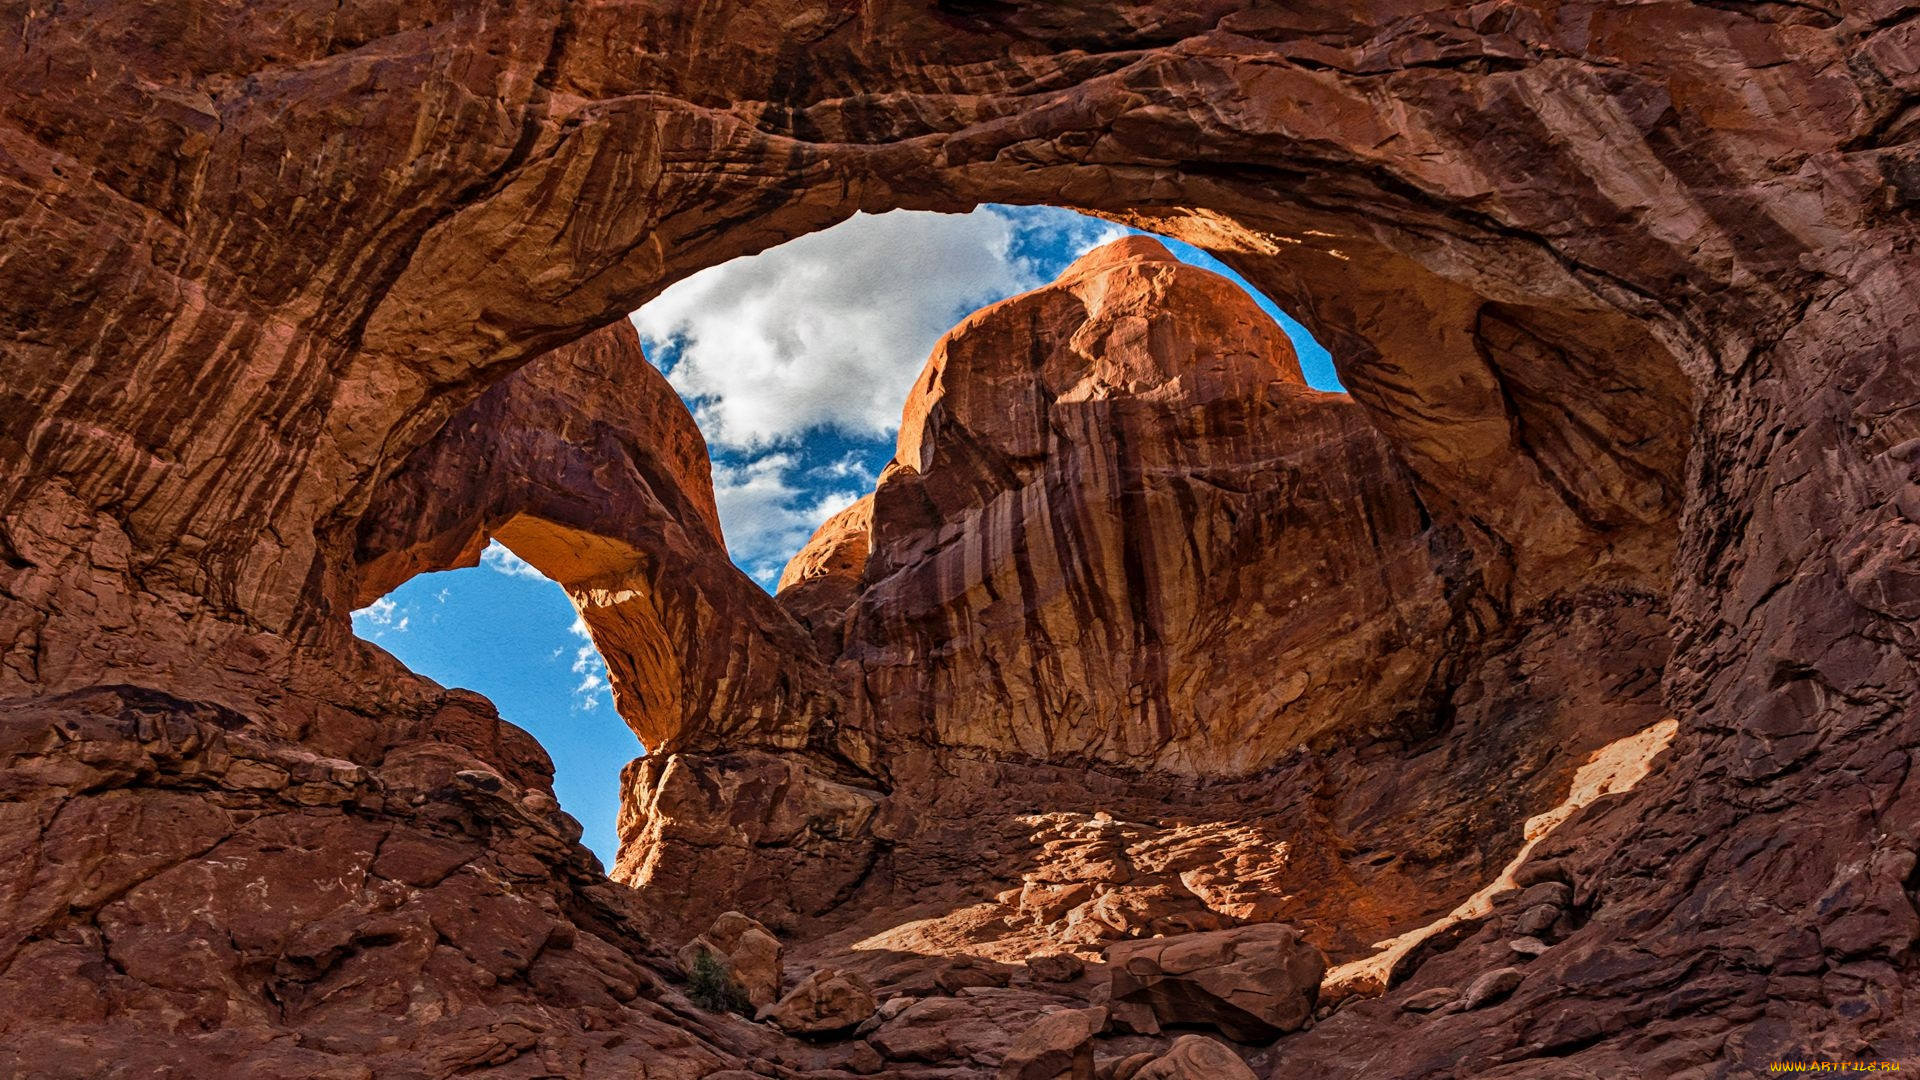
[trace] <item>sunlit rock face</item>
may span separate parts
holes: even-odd
[[[0,708],[13,879],[0,910],[0,1055],[21,1075],[449,1076],[481,1069],[700,1078],[726,1068],[826,1070],[849,1060],[689,1008],[636,921],[646,913],[574,846],[529,745],[480,703],[414,677],[349,634],[368,511],[418,450],[516,367],[613,321],[685,274],[867,210],[1052,202],[1151,227],[1214,250],[1313,329],[1434,523],[1457,536],[1467,628],[1425,710],[1375,740],[1334,733],[1229,786],[1200,783],[1218,721],[1130,700],[1151,738],[1071,722],[1038,733],[992,692],[976,737],[950,702],[960,670],[1007,657],[959,628],[904,626],[871,640],[965,641],[932,672],[860,666],[865,609],[828,633],[760,603],[724,670],[751,691],[734,710],[672,670],[736,631],[663,605],[655,629],[598,631],[685,651],[630,664],[635,722],[685,746],[658,766],[690,833],[659,845],[648,903],[702,904],[700,855],[773,898],[751,858],[812,860],[794,928],[930,895],[979,923],[855,928],[949,949],[1057,915],[1053,885],[1132,887],[1073,925],[1284,914],[1340,961],[1373,931],[1426,924],[1503,872],[1529,817],[1561,806],[1585,756],[1670,710],[1678,733],[1638,786],[1574,812],[1531,856],[1560,899],[1521,981],[1438,1020],[1400,1005],[1513,967],[1514,911],[1462,925],[1378,1001],[1348,1006],[1263,1053],[1262,1072],[1343,1077],[1688,1075],[1796,1059],[1895,1060],[1912,1056],[1920,564],[1914,14],[1898,5],[1203,3],[362,3],[107,2],[22,9],[0,38]],[[1288,892],[1274,843],[1179,833],[1177,817],[1234,824],[1250,802],[1326,839],[1328,891]],[[896,548],[941,573],[903,600],[931,621],[1012,611],[945,586],[1005,579]],[[1058,998],[1017,989],[913,1009],[1000,1031]],[[768,688],[760,658],[841,654],[826,689]],[[924,1029],[879,1040],[931,1068],[978,1069]],[[912,718],[838,695],[872,677],[926,705]],[[934,488],[928,474],[902,483],[952,511],[1023,503]],[[1142,635],[1169,611],[1105,603],[1096,614]],[[1114,694],[1116,677],[1064,671],[1034,685]],[[1029,848],[1082,880],[1023,882]],[[1178,868],[1167,847],[1247,855]],[[1025,528],[994,519],[987,534],[1043,552]],[[1166,546],[1136,567],[1187,582]],[[636,552],[653,542],[608,526],[591,535]],[[930,413],[932,460],[960,453]],[[1127,686],[1153,686],[1115,642]],[[1247,880],[1288,901],[1256,910]]]
[[[784,573],[778,599],[824,643],[837,644],[838,717],[873,734],[876,778],[864,799],[735,758],[708,771],[723,796],[688,805],[695,770],[650,763],[637,791],[660,819],[715,821],[699,851],[731,850],[736,865],[782,866],[783,892],[745,886],[778,917],[872,924],[874,914],[941,899],[963,910],[916,932],[881,932],[889,948],[937,951],[954,943],[1006,960],[1144,935],[1281,919],[1312,928],[1318,945],[1344,961],[1453,907],[1520,847],[1523,820],[1559,799],[1584,755],[1661,719],[1658,676],[1666,655],[1664,603],[1649,594],[1591,590],[1518,614],[1489,599],[1470,544],[1430,514],[1394,449],[1345,396],[1309,390],[1280,328],[1242,291],[1216,275],[1175,261],[1158,241],[1135,237],[1090,252],[1048,286],[973,314],[938,344],[906,405],[897,454],[872,496],[825,523]],[[779,860],[862,851],[861,877],[832,879]],[[749,807],[765,791],[782,792],[787,823]],[[656,881],[676,859],[647,844]]]
[[[1320,732],[1360,719],[1379,725],[1417,704],[1458,615],[1442,573],[1470,580],[1469,557],[1429,517],[1407,472],[1350,400],[1308,389],[1281,329],[1236,285],[1174,259],[1156,240],[1129,237],[1085,255],[1050,286],[973,314],[937,346],[906,404],[897,456],[874,494],[869,546],[842,656],[859,672],[847,698],[866,704],[884,741],[925,742],[1048,761],[1093,762],[1204,775],[1245,775]],[[854,572],[807,549],[795,566],[819,562],[826,577]],[[843,549],[831,523],[816,544]]]

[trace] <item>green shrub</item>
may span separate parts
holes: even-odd
[[[751,1015],[751,1005],[742,989],[725,966],[707,950],[701,949],[695,957],[688,976],[688,997],[696,1007],[712,1012],[731,1012]]]

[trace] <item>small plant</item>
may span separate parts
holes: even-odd
[[[712,1012],[750,1013],[751,1005],[742,989],[727,968],[709,951],[701,948],[694,958],[688,977],[688,997],[696,1007]]]

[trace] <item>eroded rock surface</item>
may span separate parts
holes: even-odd
[[[1189,1034],[1177,1038],[1168,1052],[1147,1062],[1130,1074],[1128,1080],[1254,1080],[1255,1074],[1237,1054],[1218,1042],[1203,1036]],[[1121,1080],[1117,1072],[1114,1080]]]
[[[1132,237],[1088,254],[1049,286],[971,315],[938,345],[908,402],[898,452],[871,499],[828,521],[789,566],[779,598],[824,644],[839,642],[840,721],[873,732],[877,786],[870,819],[830,813],[831,800],[793,794],[844,850],[864,837],[872,852],[850,902],[815,903],[810,914],[871,927],[857,912],[947,902],[936,918],[869,937],[868,945],[911,952],[966,947],[1007,963],[1072,947],[1091,957],[1112,941],[1287,919],[1344,960],[1439,915],[1494,878],[1519,849],[1521,823],[1560,800],[1585,755],[1662,718],[1656,691],[1666,648],[1659,597],[1590,589],[1520,614],[1493,599],[1471,545],[1427,513],[1415,479],[1345,397],[1306,388],[1286,339],[1246,294],[1218,276],[1175,261],[1156,240]],[[743,800],[732,782],[707,787],[706,819],[756,820]],[[821,843],[770,827],[781,852]],[[1196,789],[1183,773],[1233,782]],[[750,865],[769,859],[740,840]]]
[[[368,604],[419,572],[476,565],[487,541],[498,540],[568,591],[608,665],[615,705],[649,749],[657,751],[765,744],[800,747],[829,710],[818,690],[822,675],[806,637],[728,562],[721,536],[705,442],[670,384],[646,361],[636,330],[624,318],[530,363],[454,418],[380,487],[356,537],[355,606]]]
[[[9,888],[1,989],[11,1030],[41,1032],[38,1043],[11,1041],[0,1052],[6,1073],[24,1077],[453,1075],[528,1055],[557,1062],[602,1060],[615,1067],[690,1080],[727,1065],[760,1039],[718,1035],[673,991],[639,925],[635,894],[607,882],[551,796],[546,755],[475,695],[452,693],[375,767],[335,758],[263,733],[233,711],[122,685],[6,704],[1,730],[8,759],[6,837],[19,869]],[[624,1031],[624,1044],[606,1048],[596,1030]],[[370,1018],[411,1015],[419,1019],[393,1027]],[[300,1041],[275,1037],[295,1024]]]
[[[725,912],[703,933],[679,949],[675,956],[682,971],[691,971],[703,953],[720,965],[726,976],[733,980],[748,1003],[756,1009],[771,1005],[781,996],[783,975],[781,943],[763,925],[737,912]]]
[[[841,656],[859,672],[843,696],[889,744],[926,743],[1000,755],[1219,776],[1246,775],[1316,735],[1359,720],[1377,725],[1417,706],[1470,604],[1449,594],[1446,572],[1471,573],[1470,557],[1434,527],[1409,475],[1351,400],[1307,388],[1285,334],[1243,291],[1220,276],[1177,262],[1158,241],[1136,236],[1088,253],[1047,287],[973,314],[939,343],[907,402],[896,456],[871,499],[828,523],[783,576],[801,618],[830,619],[816,604],[830,583],[860,578]],[[865,544],[846,537],[869,520]]]
[[[876,1005],[871,988],[857,975],[830,968],[821,968],[811,973],[777,1002],[762,1008],[756,1016],[790,1034],[816,1036],[850,1031],[873,1015]]]
[[[1239,1042],[1260,1043],[1301,1028],[1310,1021],[1326,965],[1324,956],[1289,927],[1271,924],[1121,944],[1108,949],[1109,998],[1113,1003],[1147,1005],[1162,1025],[1209,1025]]]
[[[1023,1033],[1006,1054],[997,1075],[1000,1080],[1095,1080],[1093,1038],[1105,1028],[1107,1019],[1106,1009],[1096,1007],[1088,1010],[1063,1010],[1044,1015]]]
[[[822,598],[805,626],[690,562],[677,577],[648,562],[698,545],[698,506],[578,523],[548,561],[615,574],[596,633],[628,682],[628,719],[679,750],[633,783],[631,880],[682,897],[695,854],[720,853],[736,895],[788,865],[812,875],[787,913],[822,953],[878,939],[946,954],[1046,944],[1071,911],[1095,935],[1190,914],[1291,922],[1339,960],[1440,916],[1497,876],[1591,750],[1671,714],[1678,732],[1640,784],[1577,810],[1532,852],[1572,894],[1531,960],[1513,959],[1521,912],[1496,896],[1376,1000],[1355,999],[1263,1054],[1261,1072],[1335,1077],[1713,1075],[1782,1060],[1914,1057],[1920,537],[1915,13],[1896,4],[1202,4],[455,3],[108,3],[17,7],[0,53],[0,728],[7,732],[0,842],[15,857],[0,916],[0,1056],[19,1075],[803,1074],[856,1061],[689,1008],[659,976],[641,915],[571,840],[532,749],[482,703],[414,677],[350,636],[346,615],[368,584],[362,538],[404,524],[389,501],[423,454],[460,453],[458,416],[525,363],[610,322],[686,273],[870,209],[1051,201],[1150,226],[1213,250],[1304,320],[1335,355],[1357,419],[1411,480],[1451,632],[1410,708],[1363,725],[1232,738],[1211,719],[1076,674],[1031,683],[1097,690],[1160,728],[1028,724],[990,694],[978,735],[944,701],[956,673],[1000,653],[979,641],[922,675],[888,641],[954,639],[939,619],[993,607],[937,588],[900,596],[918,624]],[[897,1076],[991,1071],[1001,1042],[1062,997],[1014,986],[920,999],[871,1034]],[[1400,1003],[1513,966],[1527,973],[1506,997],[1436,1018]],[[1171,595],[1091,612],[1142,637],[1101,648],[1134,680]],[[925,705],[904,728],[877,707],[843,712],[837,688],[881,677]],[[471,523],[380,548],[470,557]],[[855,647],[867,625],[880,666],[791,674]],[[921,478],[889,477],[944,509],[995,504]],[[458,506],[509,541],[529,507]],[[582,472],[554,469],[604,511],[627,497]],[[609,460],[672,459],[659,428]],[[983,562],[922,583],[1006,582]],[[1124,581],[1181,564],[1120,560]],[[560,394],[553,424],[592,401]]]

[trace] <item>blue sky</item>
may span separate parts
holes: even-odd
[[[709,442],[723,527],[734,562],[770,592],[784,564],[824,518],[868,491],[893,452],[895,429],[907,393],[939,336],[974,309],[1046,283],[1087,249],[1135,231],[1055,208],[984,207],[964,216],[911,212],[858,216],[840,226],[703,272],[675,285],[633,316],[650,355],[688,402]],[[356,632],[441,684],[475,689],[493,700],[504,717],[537,736],[556,762],[556,796],[585,828],[584,842],[610,865],[615,854],[619,771],[642,747],[612,708],[603,666],[561,589],[496,544],[477,568],[422,575],[353,617]],[[1291,336],[1310,385],[1339,389],[1328,354],[1297,324],[1256,292],[1254,296]],[[1246,283],[1202,251],[1168,240],[1177,257]]]

